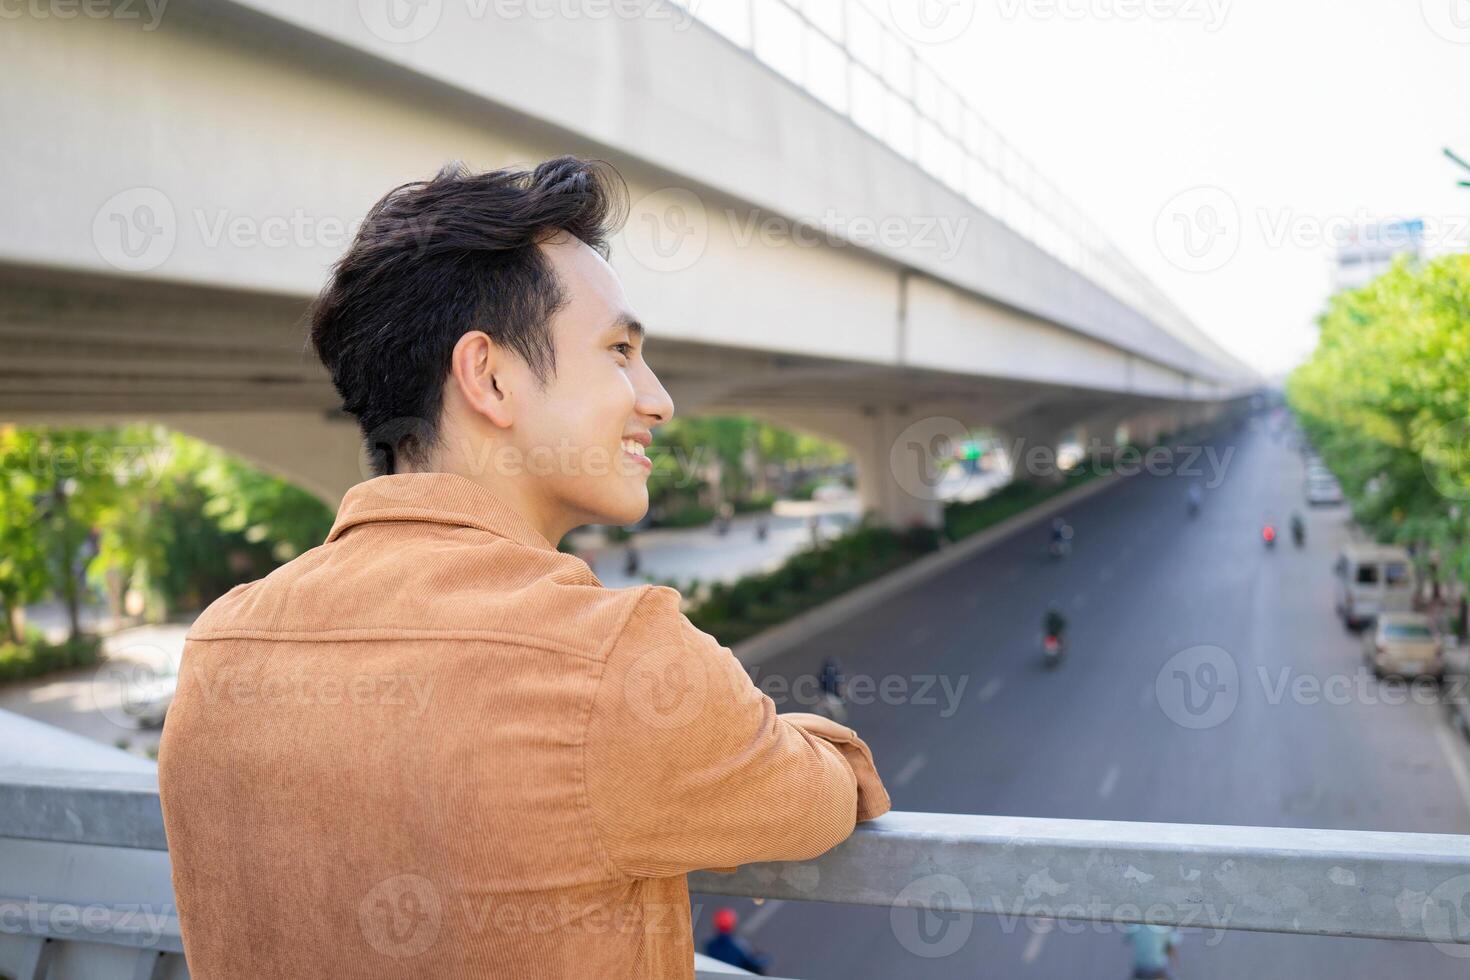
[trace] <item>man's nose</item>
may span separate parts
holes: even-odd
[[[640,415],[654,419],[653,425],[661,425],[671,420],[675,410],[673,401],[653,371],[649,368],[639,383],[635,409]]]

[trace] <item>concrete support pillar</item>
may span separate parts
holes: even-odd
[[[847,410],[798,410],[759,413],[760,417],[772,424],[813,433],[844,444],[852,455],[857,473],[857,487],[861,509],[880,525],[898,528],[917,526],[941,527],[943,519],[940,479],[943,462],[969,434],[966,425],[953,417],[931,414],[901,406],[856,408]]]
[[[1157,444],[1166,434],[1171,435],[1177,434],[1181,429],[1183,424],[1181,416],[1176,407],[1165,406],[1138,415],[1129,420],[1129,426],[1132,431],[1130,438],[1134,444],[1147,448]]]
[[[939,483],[946,457],[954,451],[957,439],[963,438],[963,426],[949,425],[944,421],[914,417],[903,410],[877,409],[867,416],[870,424],[866,436],[849,443],[858,473],[858,489],[862,508],[884,526],[900,528],[915,526],[938,527],[944,522]]]
[[[1062,480],[1062,473],[1057,463],[1057,453],[1064,436],[1077,427],[1072,420],[1046,412],[1014,419],[1000,427],[1006,436],[1006,448],[1011,457],[1012,479],[1041,484],[1052,484]]]

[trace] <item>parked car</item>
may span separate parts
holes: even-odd
[[[1316,480],[1335,479],[1334,474],[1321,461],[1308,461],[1305,465],[1304,471],[1307,481]]]
[[[140,729],[162,725],[177,689],[178,681],[177,669],[171,666],[157,674],[133,684],[126,693],[121,706],[124,713],[134,720]]]
[[[1419,613],[1405,612],[1384,612],[1379,614],[1373,628],[1364,634],[1363,647],[1364,660],[1376,676],[1392,675],[1410,677],[1428,676],[1438,679],[1444,675],[1444,646],[1429,617]]]
[[[1341,552],[1334,566],[1335,581],[1335,609],[1349,628],[1359,628],[1371,622],[1382,612],[1412,612],[1416,586],[1416,573],[1408,552],[1403,547],[1368,544],[1347,546]]]
[[[1305,500],[1311,506],[1328,506],[1340,504],[1343,500],[1343,493],[1337,481],[1330,477],[1316,479],[1308,478],[1305,487]]]

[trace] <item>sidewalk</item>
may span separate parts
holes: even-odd
[[[790,556],[812,544],[808,519],[818,517],[818,533],[823,540],[839,536],[859,520],[860,506],[856,495],[828,501],[778,500],[770,515],[748,514],[733,518],[727,534],[721,536],[711,526],[683,529],[652,529],[637,533],[632,540],[640,555],[640,571],[630,576],[624,570],[628,542],[606,543],[591,535],[573,536],[579,552],[607,588],[621,588],[657,581],[675,580],[682,590],[696,577],[701,583],[732,582],[744,576],[775,570]],[[955,473],[935,489],[935,494],[945,500],[970,501],[987,495],[1010,480],[1006,474],[985,471],[974,473]],[[769,522],[766,541],[757,540],[754,529],[763,517]]]
[[[152,678],[179,661],[188,624],[172,623],[127,628],[103,639],[104,660],[96,666],[82,667],[33,679],[14,682],[0,687],[0,708],[113,746],[125,741],[127,750],[146,757],[149,749],[156,749],[161,732],[159,728],[139,729],[121,710],[129,686]]]

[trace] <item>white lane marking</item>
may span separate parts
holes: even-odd
[[[991,699],[1000,689],[1003,685],[1002,679],[998,678],[993,678],[984,685],[978,693],[977,698],[980,703],[984,703]]]
[[[909,635],[909,642],[914,645],[921,644],[931,635],[932,631],[930,627],[921,625],[912,630]]]
[[[1466,807],[1470,811],[1470,775],[1460,754],[1460,747],[1452,743],[1452,735],[1449,729],[1441,725],[1436,727],[1436,733],[1440,746],[1452,773]]]
[[[740,930],[744,934],[752,934],[774,915],[777,910],[785,904],[785,900],[767,900],[758,907],[745,921]]]
[[[908,783],[925,765],[927,761],[925,754],[921,753],[910,760],[896,775],[893,780],[894,785],[901,787]]]
[[[1120,768],[1116,765],[1112,765],[1107,771],[1103,781],[1099,789],[1098,794],[1101,799],[1107,799],[1112,793],[1120,775]]]
[[[1035,929],[1024,950],[1022,957],[1023,963],[1030,964],[1038,958],[1050,932],[1050,920],[1038,920],[1033,927]]]

